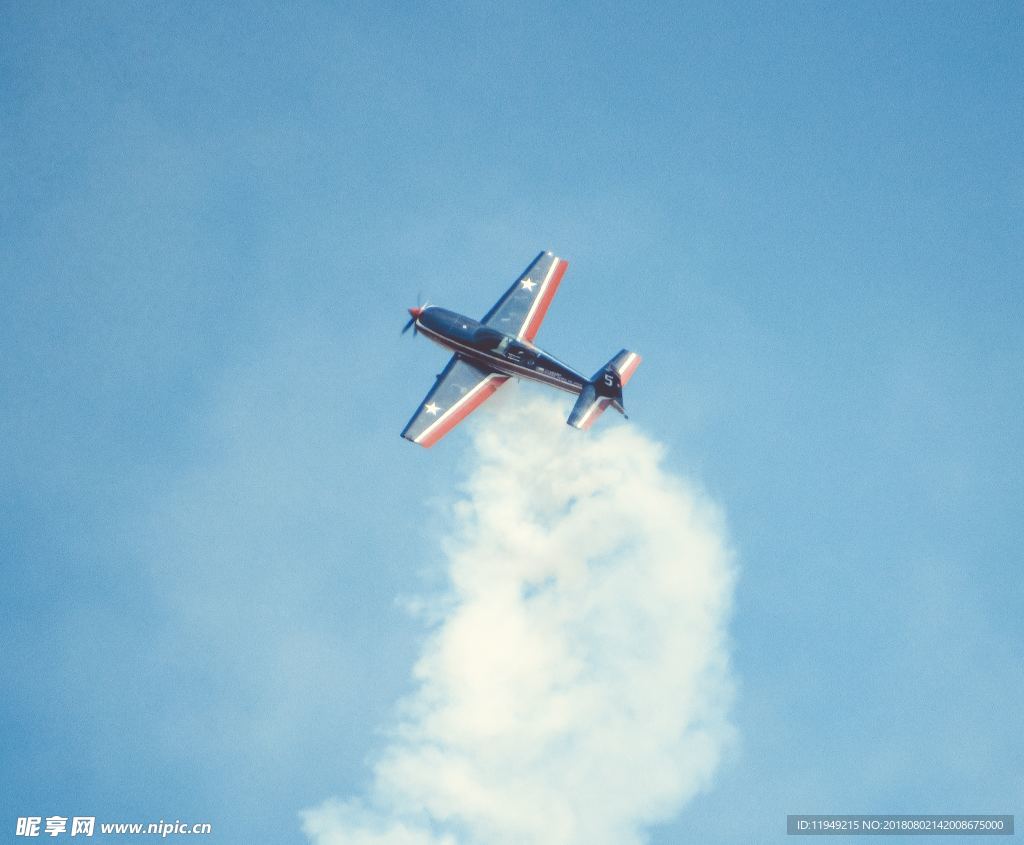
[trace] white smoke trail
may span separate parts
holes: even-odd
[[[495,414],[485,415],[474,432],[474,470],[455,511],[449,546],[451,592],[414,672],[419,688],[405,705],[399,730],[374,767],[374,791],[363,800],[331,801],[302,813],[304,830],[317,845],[535,845],[625,845],[642,842],[644,826],[671,818],[711,777],[732,731],[727,717],[732,693],[725,632],[735,578],[719,512],[701,493],[659,467],[662,449],[632,426],[613,424],[583,434],[565,425],[563,404],[519,395]]]

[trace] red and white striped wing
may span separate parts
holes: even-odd
[[[549,252],[543,252],[533,261],[485,316],[481,322],[507,334],[532,342],[535,337],[569,263]]]
[[[496,391],[509,377],[503,374],[485,370],[454,355],[403,431],[401,436],[426,448],[434,445]]]

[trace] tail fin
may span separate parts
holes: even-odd
[[[569,425],[584,430],[589,429],[609,404],[625,416],[622,398],[622,389],[629,380],[641,362],[641,357],[637,354],[623,349],[602,367],[584,387],[567,421]]]

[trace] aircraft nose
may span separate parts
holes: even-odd
[[[415,307],[407,309],[413,319],[419,319],[419,318],[423,312],[423,307]]]

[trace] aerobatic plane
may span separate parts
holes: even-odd
[[[408,309],[411,316],[402,333],[410,328],[455,353],[402,432],[402,437],[427,448],[435,444],[512,377],[535,380],[579,396],[566,422],[579,429],[588,429],[609,405],[625,415],[621,391],[638,367],[642,357],[623,349],[589,379],[534,345],[534,339],[569,263],[549,252],[541,252],[480,321],[429,304]]]

